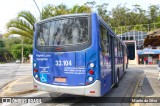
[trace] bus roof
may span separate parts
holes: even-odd
[[[75,14],[67,14],[63,15],[55,16],[45,19],[42,20],[38,22],[36,22],[36,24],[39,23],[41,23],[52,20],[53,19],[62,18],[69,17],[82,16],[88,16],[92,14],[93,13],[77,13]]]

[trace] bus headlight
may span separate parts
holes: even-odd
[[[90,67],[93,68],[94,68],[95,64],[94,63],[90,63]]]
[[[88,79],[90,82],[93,81],[93,77],[91,76],[89,77],[88,78]]]

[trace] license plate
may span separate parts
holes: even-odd
[[[66,82],[66,78],[62,77],[55,77],[54,80],[56,82]]]

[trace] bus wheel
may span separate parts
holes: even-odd
[[[117,75],[115,87],[117,88],[119,85],[119,76]]]
[[[128,69],[128,64],[126,64],[126,69]]]

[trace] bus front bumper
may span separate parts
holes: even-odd
[[[37,81],[34,77],[33,80],[34,88],[38,90],[53,92],[62,93],[71,94],[78,95],[91,96],[96,97],[100,97],[101,95],[101,82],[98,80],[97,80],[93,83],[89,85],[83,86],[75,86],[77,87],[73,86],[60,86],[47,84]]]

